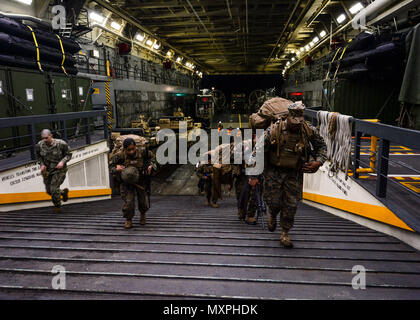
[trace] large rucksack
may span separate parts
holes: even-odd
[[[120,151],[123,150],[123,144],[124,140],[128,138],[132,138],[135,142],[136,144],[136,148],[140,151],[144,151],[142,150],[146,149],[147,143],[147,139],[143,137],[137,135],[131,134],[126,135],[118,136],[114,141],[114,147],[111,153],[110,154],[109,159],[112,159],[113,156]]]
[[[249,123],[251,128],[256,129],[266,129],[270,124],[278,119],[287,117],[288,113],[288,107],[294,103],[294,102],[280,97],[276,97],[268,100],[264,102],[264,103],[257,112],[252,114],[249,119]]]

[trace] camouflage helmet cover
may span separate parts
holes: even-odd
[[[136,167],[130,166],[126,168],[121,172],[121,178],[124,183],[133,184],[138,184],[140,176],[139,171]]]

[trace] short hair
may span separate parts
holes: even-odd
[[[51,131],[48,129],[43,129],[41,132],[41,137],[45,135],[52,135]]]
[[[132,138],[127,138],[123,141],[123,145],[124,149],[128,148],[131,145],[136,145],[135,140]]]

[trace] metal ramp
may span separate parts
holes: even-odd
[[[140,227],[136,216],[133,230],[124,230],[120,211],[122,202],[119,198],[104,201],[67,205],[62,215],[54,215],[49,208],[4,213],[0,213],[0,299],[26,299],[146,299],[254,298],[273,299],[420,299],[420,253],[398,240],[308,206],[301,204],[296,217],[296,225],[291,234],[296,248],[289,250],[280,247],[278,230],[274,233],[262,230],[260,226],[249,226],[237,220],[235,201],[231,198],[222,201],[218,209],[206,207],[202,196],[157,196],[152,198],[152,207],[149,212],[147,226]],[[59,291],[51,289],[52,269],[56,264],[66,268],[66,290]],[[366,268],[366,290],[354,290],[351,285],[352,267],[359,264]]]

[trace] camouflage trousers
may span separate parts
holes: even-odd
[[[234,183],[238,209],[242,209],[243,212],[249,217],[254,217],[257,209],[257,203],[254,191],[249,185],[249,177],[244,174],[235,177],[235,181]]]
[[[123,217],[128,220],[132,220],[135,214],[135,199],[137,194],[138,209],[142,213],[146,213],[149,208],[148,197],[146,192],[134,186],[124,183],[120,183],[120,193],[121,197],[124,202],[122,209]]]
[[[300,170],[290,171],[281,170],[280,168],[270,167],[264,171],[265,182],[264,180],[264,200],[269,210],[269,214],[273,216],[275,219],[280,212],[280,226],[287,231],[293,227],[295,214],[299,203],[302,198],[303,182],[303,174]]]
[[[62,191],[60,188],[61,185],[64,181],[66,177],[67,170],[52,170],[54,171],[45,172],[47,173],[43,175],[43,179],[47,194],[51,196],[53,204],[57,207],[61,207],[61,197]]]
[[[206,198],[208,202],[216,203],[218,198],[214,191],[213,185],[213,181],[211,177],[206,178],[208,179],[204,179],[204,189]]]

